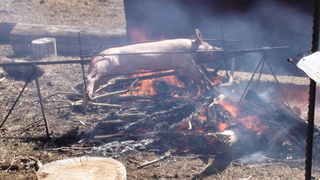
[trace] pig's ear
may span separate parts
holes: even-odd
[[[199,29],[196,29],[196,41],[202,42],[202,35]]]
[[[196,36],[195,40],[192,41],[192,45],[191,50],[194,51],[198,49],[198,48],[202,43],[202,36],[200,30],[196,29]]]

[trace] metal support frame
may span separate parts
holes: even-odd
[[[277,84],[281,92],[283,97],[284,97],[285,101],[286,102],[288,107],[290,108],[290,104],[289,104],[287,99],[284,93],[276,76],[273,70],[266,57],[267,55],[267,49],[263,54],[261,59],[258,64],[255,70],[243,92],[237,105],[238,108],[241,104],[247,92],[252,81],[260,66],[261,64],[260,75],[259,73],[258,83],[256,88],[258,88],[262,73],[263,67],[264,69],[264,64],[267,64],[268,67],[276,81]]]
[[[79,61],[75,60],[71,61],[60,61],[40,62],[33,62],[13,63],[6,63],[0,64],[0,67],[7,66],[15,66],[22,65],[29,66],[33,66],[33,70],[30,76],[23,87],[14,103],[10,109],[2,123],[1,122],[0,129],[3,126],[9,117],[24,91],[26,87],[30,82],[33,77],[35,77],[35,80],[37,91],[38,96],[41,110],[45,126],[47,138],[50,138],[50,132],[49,125],[46,118],[42,99],[38,77],[36,65],[44,65],[63,64],[75,64],[79,63],[81,64],[85,90],[86,90],[86,80],[84,68],[85,63],[90,62],[90,61],[84,59],[82,55],[83,50],[82,49],[81,44],[80,31],[78,35],[80,47],[80,56],[81,60]]]
[[[84,58],[93,56],[86,56],[82,53],[89,50],[82,50],[81,41],[81,34],[79,31],[78,35],[80,47],[80,56],[81,60],[77,60],[55,61],[42,61],[44,62],[38,61],[34,62],[8,63],[0,63],[0,67],[13,66],[34,66],[33,71],[29,78],[26,82],[24,86],[18,96],[2,123],[1,122],[0,129],[7,120],[9,116],[13,110],[16,104],[20,98],[26,87],[36,73],[35,80],[40,104],[43,117],[46,129],[46,133],[48,138],[50,137],[50,133],[49,126],[46,119],[40,90],[40,86],[38,80],[36,69],[36,65],[44,65],[67,64],[81,64],[82,71],[84,84],[84,91],[87,88],[86,81],[84,66],[87,63],[92,61],[90,60],[85,60]],[[282,46],[278,47],[265,47],[256,49],[240,50],[233,51],[225,50],[216,50],[210,51],[224,56],[225,62],[226,64],[226,59],[232,57],[243,54],[247,53],[251,53],[264,51],[269,50],[275,50],[279,49],[288,48],[288,46]],[[191,53],[188,51],[168,51],[164,52],[158,52],[124,53],[106,54],[108,55],[100,54],[95,56],[125,55],[129,55],[150,54],[160,54],[165,53],[169,54],[174,53]],[[209,51],[199,51],[199,50],[194,53],[204,53]],[[223,38],[222,41],[228,41]],[[124,75],[132,74],[136,73],[129,73]],[[226,66],[226,74],[228,72]],[[200,66],[203,63],[199,63]],[[122,75],[121,73],[117,75]]]
[[[19,100],[25,89],[30,82],[33,77],[35,77],[35,79],[39,101],[42,113],[43,118],[45,125],[47,138],[50,138],[50,132],[48,124],[45,116],[44,109],[43,105],[42,100],[39,83],[38,81],[36,65],[34,65],[33,68],[33,70],[30,76],[27,80],[25,84],[19,94],[12,106],[7,114],[5,118],[2,122],[0,126],[1,129],[2,127],[5,123],[9,117],[13,110]]]

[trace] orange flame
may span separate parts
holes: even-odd
[[[165,39],[165,36],[161,35],[160,35],[157,37],[152,37],[152,33],[149,29],[149,31],[140,26],[141,27],[137,26],[133,27],[132,26],[129,30],[128,28],[128,34],[130,38],[131,42],[140,42],[152,40],[161,40]]]
[[[230,112],[232,116],[237,117],[239,113],[239,110],[234,106],[225,102],[220,102],[220,103],[226,110]]]
[[[234,106],[225,102],[221,102],[220,104],[227,110],[231,113],[231,115],[237,118],[238,122],[239,122],[244,125],[245,128],[250,129],[257,132],[262,133],[266,131],[267,130],[267,126],[262,124],[259,120],[258,117],[258,116],[253,115],[245,116],[239,112],[239,109],[238,109]],[[219,123],[218,126],[218,128],[220,132],[224,130],[228,127],[228,124],[226,123]]]
[[[221,132],[225,130],[226,130],[229,125],[226,123],[218,123],[218,131]]]
[[[215,76],[211,78],[211,80],[214,86],[217,86],[222,84],[222,82],[223,76]]]
[[[134,95],[150,96],[154,96],[156,95],[156,91],[153,86],[153,82],[158,81],[163,81],[167,83],[168,85],[184,88],[184,84],[180,81],[179,81],[177,77],[172,75],[173,76],[168,76],[157,78],[142,80],[137,82],[133,89],[138,90],[136,91],[132,91],[127,94]],[[143,73],[132,75],[132,77],[137,77],[155,74],[154,72],[145,72],[147,73]],[[174,97],[178,97],[179,96],[178,94],[174,94]],[[168,71],[162,71],[165,72],[170,72]]]
[[[267,126],[262,124],[261,123],[258,119],[258,117],[253,115],[250,115],[250,116],[239,118],[238,117],[238,121],[239,121],[248,129],[250,129],[257,132],[262,133],[266,131],[267,130]]]
[[[135,42],[148,41],[150,36],[148,36],[144,29],[140,27],[134,27],[136,28],[131,28],[129,31],[129,35],[132,42]]]

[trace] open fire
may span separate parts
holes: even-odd
[[[118,110],[110,113],[106,120],[111,121],[102,123],[99,126],[108,127],[108,134],[96,134],[96,137],[102,138],[106,137],[105,141],[109,142],[113,140],[114,134],[116,134],[116,138],[122,137],[126,140],[141,140],[152,139],[147,146],[151,149],[155,148],[165,152],[173,149],[177,152],[190,152],[204,154],[218,155],[222,153],[232,153],[239,148],[238,155],[246,155],[258,152],[263,152],[268,155],[276,157],[285,158],[294,156],[298,158],[304,156],[305,135],[305,131],[300,129],[307,125],[292,109],[281,103],[268,99],[254,91],[248,91],[245,95],[241,106],[237,106],[235,102],[229,101],[230,97],[226,97],[222,94],[215,96],[201,91],[197,85],[191,80],[183,76],[177,76],[174,70],[152,72],[148,71],[137,72],[125,77],[130,80],[120,81],[121,83],[117,85],[117,89],[108,87],[119,92],[119,96],[111,98],[108,95],[108,101],[120,104]],[[210,69],[206,69],[215,88],[223,85],[223,76],[211,74]],[[132,36],[142,36],[133,38],[137,42],[148,40],[141,29],[137,29],[137,31],[132,31]],[[120,119],[120,123],[112,123]],[[124,88],[127,89],[125,91],[119,90]],[[233,87],[230,86],[230,92]]]
[[[169,93],[172,98],[177,98],[184,94],[179,91],[175,89],[184,89],[185,93],[187,93],[191,98],[195,99],[200,96],[199,90],[195,95],[191,95],[185,87],[184,83],[179,80],[176,76],[172,75],[173,76],[168,76],[157,78],[142,80],[136,83],[132,88],[133,92],[132,90],[125,94],[133,95],[150,97],[159,96],[159,93],[163,95]],[[231,104],[224,101],[220,101],[216,103],[218,103],[234,117],[237,119],[238,123],[241,123],[245,129],[255,131],[262,134],[268,128],[259,122],[258,116],[254,115],[243,115],[236,106]],[[197,121],[203,125],[207,120],[208,112],[208,107],[202,107],[202,102],[197,102],[195,108],[199,110]],[[217,126],[218,132],[222,132],[227,129],[230,125],[227,123],[218,122]],[[154,73],[146,72],[148,73],[142,73],[138,75],[136,74],[131,76],[138,78],[141,76],[150,75]],[[177,129],[185,129],[189,125],[185,124]],[[198,132],[204,132],[204,130],[199,127],[195,127]],[[216,83],[217,79],[221,79],[221,77],[216,77],[218,78],[213,78]],[[159,81],[161,83],[159,86]]]
[[[140,80],[136,83],[129,89],[132,90],[128,92],[124,95],[144,96],[149,97],[161,96],[167,96],[169,93],[172,98],[177,98],[183,95],[187,95],[194,99],[198,98],[201,94],[201,90],[195,90],[194,86],[190,86],[192,83],[192,81],[186,78],[182,77],[178,77],[174,75],[170,75],[168,76],[163,76],[163,77]],[[257,115],[244,115],[240,113],[238,108],[230,102],[228,103],[224,101],[218,101],[215,103],[218,103],[234,117],[236,118],[238,122],[242,124],[246,129],[250,129],[259,133],[263,133],[267,127],[259,122]],[[133,42],[137,42],[148,41],[148,36],[144,30],[140,27],[135,27],[130,29],[129,34],[130,38]],[[197,120],[203,125],[207,120],[208,112],[208,107],[203,107],[201,106],[203,102],[199,101],[196,105],[195,109],[199,109]],[[130,78],[137,78],[154,75],[158,73],[167,73],[173,71],[167,71],[153,72],[143,71],[136,74],[131,75]],[[216,129],[210,130],[213,131],[218,130],[218,132],[222,132],[226,130],[231,124],[221,122],[217,122]],[[216,75],[210,77],[211,82],[212,80],[213,85],[217,87],[222,84],[223,76]],[[186,124],[181,124],[182,127],[177,129],[185,129],[186,127],[191,128]],[[206,131],[198,127],[194,127],[200,132],[204,132]]]

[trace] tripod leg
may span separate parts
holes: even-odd
[[[25,84],[19,94],[17,98],[10,109],[8,113],[3,121],[0,126],[1,129],[2,127],[7,120],[9,116],[13,110],[15,106],[20,98],[29,82],[30,82],[36,71],[35,67],[33,70],[33,71],[30,76],[27,80]]]
[[[40,88],[37,75],[37,72],[35,72],[35,80],[38,94],[39,100],[40,105],[43,117],[43,118],[45,125],[46,130],[47,138],[50,138],[50,132],[49,128],[45,115],[43,106],[41,92],[40,93]],[[36,67],[34,64],[34,71],[36,71]]]

